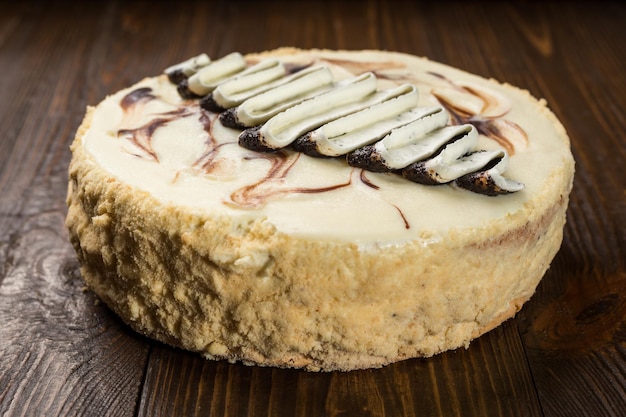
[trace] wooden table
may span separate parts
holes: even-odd
[[[481,2],[319,1],[45,2],[0,2],[0,416],[197,416],[626,416],[626,172],[626,8],[617,2]],[[517,317],[460,350],[425,359],[408,360],[377,370],[320,374],[205,361],[198,356],[155,343],[132,332],[85,288],[64,227],[66,182],[70,142],[88,104],[97,104],[105,95],[203,51],[215,58],[236,50],[244,53],[286,45],[353,49],[378,48],[413,53],[519,86],[546,100],[570,133],[577,170],[562,247],[535,295]]]

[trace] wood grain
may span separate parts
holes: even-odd
[[[44,2],[0,2],[0,319],[0,415],[5,416],[137,416],[623,416],[626,409],[626,115],[626,31],[626,8],[618,2],[544,2],[274,1],[237,1],[203,2]],[[408,360],[376,370],[320,374],[207,361],[196,355],[159,344],[133,333],[84,287],[64,226],[68,147],[87,106],[95,104],[108,94],[202,51],[218,57],[232,51],[252,52],[286,45],[342,49],[378,48],[402,51],[423,56],[528,89],[535,96],[544,98],[569,131],[577,170],[562,247],[534,297],[516,317],[463,349],[427,359]]]
[[[310,373],[288,370],[252,367],[205,361],[194,355],[163,348],[154,350],[150,358],[155,362],[147,373],[139,416],[198,415],[202,409],[210,415],[231,416],[358,415],[380,416],[395,412],[409,416],[431,415],[496,416],[540,416],[541,413],[517,331],[514,324],[510,323],[476,342],[473,353],[463,350],[450,352],[433,359],[407,361],[380,369],[345,373]],[[502,362],[512,357],[520,357],[519,361],[503,366]],[[163,402],[161,398],[176,398],[175,402]]]

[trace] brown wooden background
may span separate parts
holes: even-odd
[[[626,416],[626,168],[626,7],[617,2],[534,2],[266,1],[220,1],[0,2],[0,416],[242,416]],[[63,224],[69,145],[87,104],[97,104],[105,95],[202,51],[216,58],[232,51],[250,52],[284,45],[353,49],[376,48],[410,52],[529,89],[535,96],[546,98],[571,135],[577,170],[563,246],[535,295],[516,317],[473,343],[469,349],[446,353],[427,360],[410,360],[378,370],[320,374],[208,362],[199,357],[148,340],[131,332],[84,288]]]

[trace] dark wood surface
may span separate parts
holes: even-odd
[[[626,416],[626,28],[626,7],[617,2],[477,2],[323,1],[43,2],[0,2],[0,415],[9,416],[461,416]],[[520,86],[545,99],[570,133],[577,170],[562,247],[534,297],[515,318],[474,342],[470,347],[427,359],[408,360],[378,370],[319,374],[206,361],[197,356],[153,342],[130,331],[84,287],[64,226],[68,148],[87,104],[95,104],[108,94],[202,51],[216,58],[234,50],[246,53],[285,45],[350,49],[375,48],[409,52]]]

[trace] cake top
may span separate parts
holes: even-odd
[[[567,135],[544,103],[534,99],[526,92],[415,56],[377,51],[304,51],[284,49],[267,54],[242,56],[236,52],[214,61],[204,54],[166,69],[167,76],[149,78],[104,100],[94,111],[92,124],[82,143],[99,164],[118,179],[149,193],[166,204],[172,203],[195,211],[227,216],[238,224],[265,218],[280,231],[308,238],[348,240],[363,244],[387,244],[410,240],[435,241],[450,228],[470,230],[514,214],[543,191],[545,184],[571,157]]]

